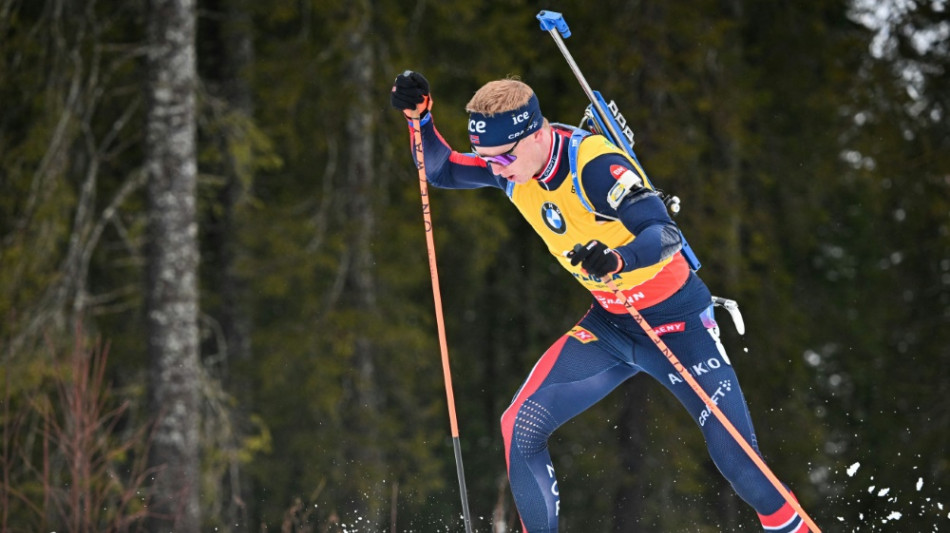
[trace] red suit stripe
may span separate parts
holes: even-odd
[[[501,423],[505,449],[506,464],[509,464],[509,453],[516,416],[527,398],[533,394],[545,380],[558,359],[564,345],[570,337],[565,334],[545,352],[536,364],[523,386],[518,392],[508,409],[504,412]]]
[[[802,519],[787,501],[779,510],[769,515],[765,515],[759,514],[758,516],[763,527],[766,532],[785,533],[808,533],[809,529]]]

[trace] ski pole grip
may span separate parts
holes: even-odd
[[[567,24],[562,14],[558,12],[543,10],[537,15],[537,19],[540,21],[541,29],[545,31],[550,31],[556,28],[563,38],[569,38],[571,34]]]

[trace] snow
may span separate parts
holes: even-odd
[[[844,509],[853,506],[855,510],[853,516],[843,515],[834,516],[837,523],[849,526],[847,531],[858,532],[880,532],[903,531],[903,527],[898,524],[902,519],[913,518],[917,524],[920,517],[927,517],[926,523],[932,523],[932,529],[924,530],[931,532],[946,531],[946,521],[950,515],[944,511],[944,504],[936,498],[944,496],[940,487],[932,483],[928,484],[923,476],[917,476],[915,482],[911,476],[906,481],[901,479],[891,479],[884,482],[875,479],[873,463],[862,470],[862,461],[852,461],[842,472],[848,477],[837,480],[831,480],[836,489],[837,495],[833,498],[844,503]],[[926,494],[925,488],[932,488],[936,494]],[[917,471],[916,465],[910,470]]]
[[[860,463],[858,462],[854,462],[847,470],[847,475],[852,478],[860,467]]]

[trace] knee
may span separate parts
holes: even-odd
[[[506,437],[506,441],[510,441],[510,445],[516,446],[524,455],[531,455],[546,449],[548,439],[558,426],[558,422],[554,417],[543,405],[528,399],[519,406],[510,406],[502,416],[502,427]]]

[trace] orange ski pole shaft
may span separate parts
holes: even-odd
[[[419,108],[411,114],[411,138],[412,148],[418,172],[423,215],[436,318],[449,416],[462,503],[464,525],[466,533],[472,533],[472,526],[464,474],[454,396],[442,306],[442,302],[437,265],[427,181],[424,160]],[[426,101],[418,107],[424,109]]]
[[[630,301],[619,289],[612,280],[606,280],[606,284],[623,303],[628,312],[660,350],[681,376],[689,385],[745,452],[785,500],[801,517],[813,533],[822,532],[797,501],[769,468],[762,459],[731,422],[683,365],[675,355]]]

